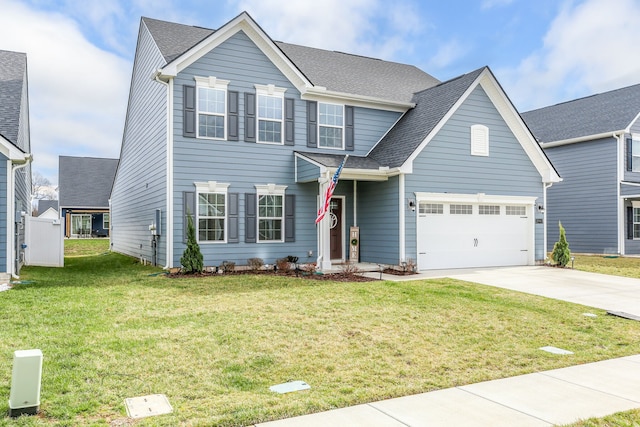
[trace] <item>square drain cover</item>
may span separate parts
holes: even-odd
[[[293,381],[285,383],[276,385],[270,387],[271,392],[276,392],[281,394],[309,389],[312,388],[308,384],[302,381]]]
[[[565,355],[574,354],[573,352],[555,347],[551,346],[544,346],[546,347],[541,347],[540,350],[546,351],[554,354]]]
[[[173,410],[166,396],[162,394],[156,394],[152,395],[130,398],[125,399],[125,404],[128,416],[135,419],[171,413]]]

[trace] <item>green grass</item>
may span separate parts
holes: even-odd
[[[566,427],[640,427],[640,409],[635,410],[617,413],[606,417],[589,419],[565,426]]]
[[[591,256],[577,255],[574,262],[574,268],[578,270],[634,278],[640,278],[640,258],[634,257],[623,257],[611,258],[595,255]]]
[[[598,318],[583,317],[585,307],[451,279],[405,282],[338,283],[269,276],[240,276],[170,279],[128,257],[112,253],[104,255],[105,246],[81,250],[84,240],[67,240],[65,250],[86,255],[66,257],[64,269],[25,267],[20,278],[34,282],[0,294],[0,397],[0,413],[7,413],[13,350],[39,348],[44,352],[41,416],[16,419],[0,418],[0,426],[64,426],[117,424],[126,418],[124,398],[156,393],[166,394],[174,409],[173,414],[143,419],[135,424],[141,426],[211,425],[216,426],[250,425],[259,422],[470,383],[640,353],[640,323],[617,318],[591,308]],[[304,380],[313,387],[307,391],[280,395],[269,392],[269,386],[291,380]],[[548,344],[574,351],[574,356],[556,356],[537,349]]]

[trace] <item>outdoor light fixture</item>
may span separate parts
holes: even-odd
[[[575,256],[571,256],[572,268],[573,270],[574,268],[574,266]]]

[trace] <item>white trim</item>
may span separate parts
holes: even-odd
[[[489,129],[487,126],[479,124],[475,124],[470,127],[471,140],[470,141],[470,154],[473,156],[489,156]]]
[[[629,124],[624,131],[626,133],[631,133],[631,128],[635,122],[639,120],[640,118],[640,113],[638,113],[635,117]]]
[[[624,165],[625,159],[625,148],[624,150],[625,139],[623,135],[618,135],[616,146],[617,162],[617,176],[618,176],[616,188],[618,205],[617,208],[617,239],[618,253],[624,255],[626,251],[625,248],[625,240],[624,230],[625,226],[624,219],[625,214],[624,205],[624,201],[621,197],[621,183],[623,182],[625,169]]]
[[[225,183],[219,183],[216,181],[209,181],[205,182],[194,182],[196,189],[196,212],[194,213],[195,219],[196,238],[199,244],[222,244],[227,243],[228,239],[227,237],[228,225],[228,189],[231,184]],[[220,194],[224,195],[224,203],[223,240],[200,240],[199,235],[199,218],[200,220],[199,197],[200,194]],[[213,218],[208,216],[204,216],[204,218]],[[219,219],[221,217],[215,217]]]
[[[603,133],[590,135],[549,142],[541,142],[540,145],[543,149],[566,145],[593,140],[602,139],[610,137],[616,138],[621,134],[625,132],[624,130],[619,130],[615,131],[611,131]]]
[[[285,191],[287,187],[286,185],[278,185],[269,183],[265,185],[255,184],[256,192],[256,243],[264,244],[281,243],[285,242],[285,225],[286,219],[285,215],[286,209],[286,202]],[[259,214],[259,204],[260,196],[264,196],[267,195],[271,195],[280,196],[282,199],[282,214],[280,218],[281,220],[281,238],[278,240],[260,240],[260,231],[259,224],[261,218]],[[269,219],[277,219],[274,217],[266,217]]]
[[[263,185],[256,184],[255,187],[258,194],[280,195],[284,195],[285,191],[288,186],[284,185],[269,184]]]
[[[10,160],[13,161],[17,161],[21,163],[29,160],[29,155],[17,147],[7,139],[4,136],[0,135],[0,154],[2,154]]]
[[[523,196],[488,195],[483,193],[471,194],[441,193],[415,192],[417,202],[442,202],[465,203],[501,204],[528,205],[534,206],[537,197]]]
[[[173,168],[174,164],[173,151],[174,146],[173,131],[173,108],[174,98],[173,94],[174,86],[174,80],[170,78],[167,88],[168,93],[167,116],[167,196],[166,227],[166,236],[167,253],[166,266],[170,268],[174,266],[173,262],[174,226],[174,198],[173,194],[174,186],[174,182],[173,178],[174,174]]]
[[[399,178],[399,198],[398,202],[399,214],[399,259],[400,263],[406,261],[406,226],[405,222],[406,218],[405,195],[405,175],[400,173]]]
[[[216,181],[208,181],[206,182],[194,182],[194,184],[198,193],[226,193],[230,184],[228,183],[219,183]]]
[[[12,177],[13,174],[11,160],[6,160],[7,174],[7,223],[6,260],[5,259],[6,267],[6,273],[13,276],[15,263],[14,260],[14,253],[13,248],[15,240],[14,232],[15,222],[14,223],[15,216],[14,211],[15,207],[14,184]],[[4,138],[0,138],[1,141]]]
[[[196,95],[195,100],[196,106],[195,110],[196,114],[196,138],[200,139],[217,140],[227,140],[228,128],[227,124],[228,120],[228,85],[231,81],[227,80],[219,79],[213,76],[206,77],[194,76],[194,80],[196,81]],[[224,113],[214,113],[205,111],[201,112],[199,99],[200,97],[200,90],[201,88],[224,92]],[[218,117],[223,116],[223,136],[221,137],[200,136],[200,114],[205,115]]]
[[[619,183],[623,185],[634,186],[640,186],[640,183],[631,182],[627,181],[622,181]],[[626,197],[625,195],[624,197]]]
[[[345,223],[346,201],[346,196],[342,195],[332,195],[331,199],[341,199],[342,205],[342,219],[340,225],[340,233],[339,231],[340,239],[340,258],[332,258],[331,261],[345,262],[346,258],[345,253],[345,242],[346,244],[345,236],[346,230]],[[330,230],[329,228],[329,247],[330,249]],[[331,253],[329,249],[329,255]]]
[[[332,150],[345,151],[345,106],[343,103],[329,102],[318,102],[317,109],[317,115],[316,119],[317,127],[317,148]],[[320,109],[320,105],[340,107],[342,111],[341,115],[342,119],[342,125],[322,124],[320,120],[321,114]],[[337,129],[341,129],[341,145],[338,147],[321,146],[320,142],[320,129],[321,127]]]
[[[308,87],[303,91],[301,91],[301,99],[326,103],[344,103],[354,107],[358,107],[405,113],[412,108],[415,107],[415,103],[407,102],[392,101],[374,97],[351,94],[343,92],[331,91],[319,86]]]

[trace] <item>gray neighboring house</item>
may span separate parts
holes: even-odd
[[[39,199],[37,206],[37,216],[40,217],[47,213],[47,215],[54,215],[60,218],[59,209],[59,204],[58,200],[51,200]]]
[[[562,182],[549,189],[547,198],[548,236],[548,251],[558,239],[558,221],[563,223],[571,251],[578,253],[617,254],[640,254],[640,84],[631,86],[570,101],[523,113],[523,118],[563,178]]]
[[[59,205],[61,217],[65,219],[65,237],[109,237],[110,217],[109,197],[119,159],[84,157],[59,156]]]
[[[412,65],[273,41],[249,15],[244,12],[216,30],[141,18],[119,164],[111,196],[112,227],[111,242],[114,251],[149,260],[167,268],[178,267],[186,245],[185,228],[191,216],[206,266],[217,266],[228,260],[243,266],[249,258],[260,257],[268,264],[291,254],[303,262],[316,262],[323,271],[347,260],[384,264],[416,263],[419,269],[533,264],[544,259],[544,212],[540,210],[548,186],[561,180],[489,69],[484,67],[443,83]],[[347,153],[348,158],[324,219],[315,225],[318,209],[333,175]]]
[[[6,280],[9,276],[18,274],[24,259],[24,216],[31,215],[31,165],[28,86],[27,55],[22,53],[0,50],[0,246],[0,280]]]

